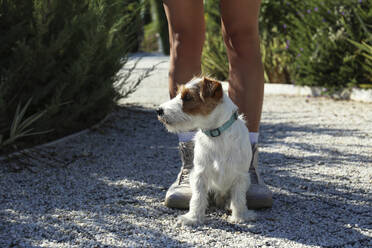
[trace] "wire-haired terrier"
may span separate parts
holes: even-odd
[[[221,83],[213,79],[204,77],[194,79],[184,85],[180,86],[177,96],[171,100],[164,103],[157,109],[158,118],[170,132],[184,132],[192,130],[198,130],[195,136],[194,167],[190,176],[190,183],[192,194],[189,212],[179,217],[179,223],[189,225],[201,224],[204,220],[205,213],[208,203],[208,193],[213,192],[216,202],[228,202],[232,213],[228,221],[234,223],[240,223],[256,219],[256,214],[247,208],[246,201],[246,193],[250,185],[249,169],[252,153],[248,130],[242,116],[238,116],[238,108],[223,90]]]

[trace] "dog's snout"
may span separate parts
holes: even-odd
[[[164,111],[163,108],[158,108],[156,111],[158,115],[159,116],[163,116],[164,115]]]

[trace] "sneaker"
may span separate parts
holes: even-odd
[[[171,185],[166,194],[165,200],[165,204],[167,207],[181,209],[189,209],[189,204],[191,197],[191,191],[189,179],[190,172],[193,167],[194,144],[193,140],[188,142],[179,142],[179,149],[181,157],[182,162],[182,166],[180,171],[175,182]]]
[[[252,159],[249,171],[251,179],[251,184],[246,194],[247,205],[249,209],[271,208],[273,204],[272,193],[268,187],[265,184],[259,172],[258,163],[258,145],[254,144],[252,147]]]

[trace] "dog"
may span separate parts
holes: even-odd
[[[206,209],[208,204],[208,193],[213,193],[218,203],[226,199],[232,213],[227,220],[232,223],[242,223],[256,219],[256,214],[247,208],[246,201],[246,193],[250,185],[249,169],[252,153],[248,130],[242,116],[238,116],[237,112],[238,108],[223,90],[221,83],[216,80],[205,77],[197,77],[186,84],[180,86],[176,97],[160,105],[157,111],[159,120],[164,124],[168,131],[174,133],[198,130],[194,138],[195,145],[194,156],[194,166],[190,174],[190,183],[192,194],[189,212],[178,217],[178,223],[184,225],[198,225],[204,222]]]

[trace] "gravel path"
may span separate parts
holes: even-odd
[[[208,210],[206,224],[197,228],[175,227],[176,217],[186,211],[167,209],[162,202],[167,188],[173,181],[179,169],[180,162],[177,151],[177,139],[174,135],[167,133],[151,110],[151,101],[143,102],[140,92],[122,102],[127,105],[118,107],[105,124],[82,135],[42,150],[62,161],[71,162],[67,165],[52,167],[43,162],[31,171],[12,172],[6,164],[0,165],[0,247],[372,247],[372,124],[372,104],[314,98],[275,96],[266,96],[260,138],[261,142],[260,159],[265,180],[274,194],[274,205],[272,209],[257,211],[258,221],[242,225],[232,225],[226,222],[228,212],[221,210]],[[166,91],[166,66],[162,66],[143,83],[158,87],[158,92]],[[150,58],[139,65],[146,66],[163,58]],[[153,90],[154,104],[168,96],[166,92],[160,98]]]

